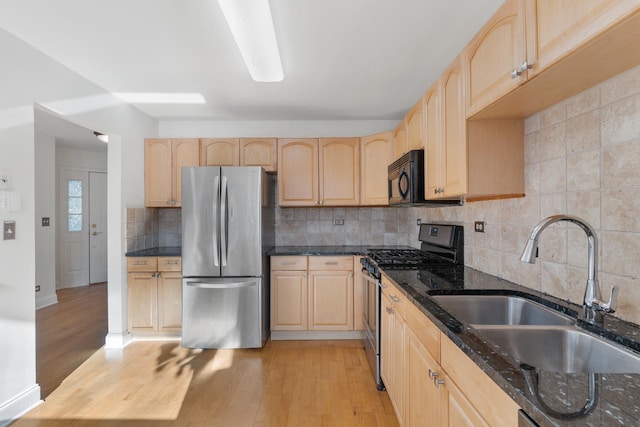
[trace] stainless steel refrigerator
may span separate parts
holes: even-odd
[[[274,220],[273,177],[265,173],[261,167],[183,167],[182,172],[182,334],[182,346],[192,348],[258,348],[263,346],[269,334],[269,274],[266,253],[274,245]]]

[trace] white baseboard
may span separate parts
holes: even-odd
[[[362,331],[271,331],[271,340],[347,340],[362,339],[364,336]]]
[[[51,295],[36,296],[36,310],[52,305],[57,304],[58,302],[57,296],[55,293]]]
[[[105,341],[105,348],[108,349],[112,348],[113,349],[124,348],[132,341],[132,337],[131,333],[125,332],[127,333],[110,333],[106,336]]]
[[[3,404],[0,408],[0,427],[8,426],[13,421],[31,410],[43,402],[40,397],[41,393],[39,385],[36,384]]]

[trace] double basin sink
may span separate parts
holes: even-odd
[[[511,355],[519,362],[534,366],[542,370],[566,373],[640,373],[640,355],[604,339],[585,332],[576,326],[576,319],[530,300],[518,296],[488,295],[433,295],[433,299],[456,319],[468,323],[485,339],[495,344],[503,351]]]

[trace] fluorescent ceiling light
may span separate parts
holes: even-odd
[[[118,97],[128,103],[137,104],[203,104],[206,102],[202,94],[196,93],[113,93]]]
[[[282,81],[284,77],[268,0],[217,0],[220,6],[245,63],[253,80],[257,82],[277,82]]]

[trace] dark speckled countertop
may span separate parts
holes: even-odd
[[[293,256],[297,255],[301,256],[342,255],[366,255],[369,249],[377,249],[381,248],[388,249],[416,249],[409,246],[388,246],[372,246],[360,245],[358,246],[276,246],[266,253],[269,256]]]
[[[181,256],[181,247],[176,246],[174,247],[158,247],[137,251],[133,251],[125,253],[125,256],[130,257],[139,257],[162,256]]]
[[[430,296],[440,294],[467,293],[485,294],[520,295],[576,317],[581,307],[478,271],[465,267],[458,277],[439,276],[437,270],[424,271],[382,270],[414,304],[432,321],[514,400],[539,426],[640,426],[640,374],[595,374],[598,398],[592,412],[579,418],[563,419],[552,416],[528,392],[525,378],[516,359],[485,339],[472,327],[454,318],[439,306]],[[567,374],[537,370],[541,397],[546,405],[556,411],[566,413],[576,411],[586,403],[589,374]],[[636,325],[606,315],[603,329],[578,321],[578,326],[592,333],[611,339],[640,351],[640,328]]]

